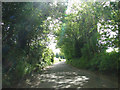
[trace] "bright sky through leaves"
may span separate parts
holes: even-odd
[[[51,36],[49,36],[50,41],[51,39],[49,46],[49,48],[53,50],[54,54],[61,52],[60,51],[60,49],[58,48],[56,48],[55,36],[54,38],[51,34]]]

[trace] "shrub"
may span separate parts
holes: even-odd
[[[76,58],[69,60],[67,60],[67,63],[79,68],[89,68],[89,62],[86,58],[82,57],[80,58]]]
[[[118,69],[117,65],[118,61],[118,53],[114,52],[112,52],[110,53],[102,54],[102,56],[101,61],[99,66],[99,70],[104,71],[113,71]]]

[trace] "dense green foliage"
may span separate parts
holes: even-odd
[[[119,69],[120,64],[117,62],[120,61],[119,54],[119,52],[113,51],[109,53],[105,51],[110,47],[118,48],[120,43],[119,38],[119,27],[118,23],[120,19],[118,6],[118,2],[111,2],[83,2],[72,6],[71,13],[65,13],[66,7],[67,4],[63,3],[57,3],[57,5],[52,3],[46,3],[24,2],[14,3],[16,2],[3,3],[2,14],[2,22],[4,23],[2,26],[2,65],[3,87],[12,87],[16,83],[17,83],[24,77],[29,75],[33,72],[41,72],[42,69],[48,65],[51,65],[51,61],[55,57],[64,59],[65,57],[67,63],[79,68],[83,68],[95,70],[106,71],[115,71]],[[54,55],[53,51],[48,47],[50,42],[49,35],[53,35],[57,41],[57,47],[59,47],[61,51],[59,54]],[[114,34],[111,37],[111,31]]]
[[[118,37],[118,28],[119,16],[118,11],[119,13],[118,7],[118,3],[116,2],[111,2],[107,1],[109,2],[85,2],[78,4],[73,5],[72,8],[73,12],[69,13],[70,14],[65,15],[64,21],[62,25],[60,30],[56,31],[55,34],[59,36],[56,39],[58,40],[57,44],[58,46],[64,54],[66,59],[67,59],[67,63],[72,64],[72,65],[80,68],[84,68],[97,70],[104,71],[114,71],[116,72],[118,68],[118,53],[120,52],[115,51],[115,50],[109,53],[105,51],[110,47],[116,48],[120,47],[118,45],[119,42]],[[110,34],[112,33],[117,33],[113,35]]]
[[[2,28],[3,29],[2,34],[2,57],[3,69],[2,67],[3,75],[3,87],[11,87],[20,80],[27,75],[29,75],[33,72],[40,72],[45,66],[50,65],[51,65],[51,59],[53,59],[54,55],[52,51],[48,48],[49,40],[48,35],[50,34],[49,23],[47,20],[48,17],[56,18],[61,17],[62,13],[63,11],[64,13],[64,6],[60,3],[56,6],[52,3],[44,3],[26,2],[20,3],[22,2],[5,2],[7,3],[3,3],[2,12],[2,21],[4,24]],[[56,8],[58,8],[56,11],[59,13],[54,12]]]

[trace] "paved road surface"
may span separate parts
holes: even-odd
[[[34,75],[27,79],[26,78],[26,82],[23,82],[19,83],[18,87],[21,88],[117,88],[118,86],[117,81],[117,77],[111,77],[103,75],[99,73],[96,74],[96,73],[85,70],[82,70],[78,69],[66,64],[65,62],[60,62],[58,63],[53,65],[47,68],[46,69],[42,74],[32,74]]]

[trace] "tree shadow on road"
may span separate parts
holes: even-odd
[[[63,62],[59,62],[61,63],[55,64],[53,65],[48,67],[45,69],[44,70],[40,75],[40,73],[38,74],[33,73],[29,78],[27,78],[23,81],[19,83],[18,88],[117,88],[117,84],[110,80],[105,77],[101,76],[100,74],[96,74],[91,72],[80,70],[79,70],[68,65]]]
[[[80,88],[86,83],[89,81],[89,77],[88,77],[84,75],[78,75],[78,73],[74,71],[70,70],[72,71],[68,71],[60,70],[62,69],[58,67],[56,72],[56,70],[52,70],[57,66],[52,66],[48,68],[41,74],[32,74],[32,76],[28,78],[24,81],[21,83],[23,84],[19,83],[18,87],[20,88],[24,87],[22,88]]]

